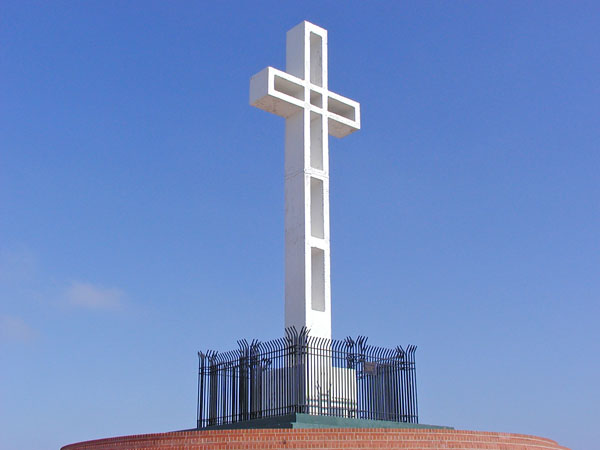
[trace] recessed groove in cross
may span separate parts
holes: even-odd
[[[354,121],[355,119],[356,111],[354,107],[346,102],[337,99],[332,96],[328,97],[328,111],[339,116],[341,116],[349,120]]]
[[[318,86],[323,86],[323,39],[317,34],[313,32],[310,32],[310,82]]]
[[[311,90],[310,93],[310,103],[314,106],[316,106],[320,108],[322,107],[323,95],[315,90]]]
[[[323,115],[311,111],[310,118],[310,167],[317,170],[323,170]]]
[[[325,290],[326,286],[325,259],[325,250],[311,246],[311,297],[310,308],[314,311],[325,312],[327,308]]]
[[[331,338],[330,251],[329,220],[329,175],[328,134],[341,138],[360,128],[360,104],[328,90],[327,45],[327,31],[306,21],[287,32],[286,53],[286,72],[268,66],[250,79],[250,104],[259,108],[286,118],[285,141],[285,327],[307,327],[314,336]]]
[[[324,221],[324,201],[323,180],[315,177],[310,177],[310,192],[311,196],[310,200],[311,206],[311,236],[317,238],[324,239],[324,227],[323,229]]]
[[[300,100],[304,100],[304,86],[295,83],[278,75],[274,75],[274,86],[275,90],[284,94],[291,96]]]

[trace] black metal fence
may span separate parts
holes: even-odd
[[[418,423],[415,359],[416,346],[400,347],[389,349],[367,345],[367,338],[361,336],[356,339],[332,340],[310,336],[304,328],[299,332],[292,328],[286,331],[286,337],[266,342],[253,341],[249,343],[245,340],[238,341],[239,349],[223,353],[213,351],[199,352],[197,427],[202,428],[259,418],[279,416],[296,413]]]

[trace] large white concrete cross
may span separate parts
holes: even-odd
[[[287,32],[286,53],[286,73],[269,66],[252,77],[250,83],[250,104],[264,110],[286,118],[285,133],[285,326],[308,327],[312,336],[331,338],[330,251],[329,216],[329,174],[328,135],[344,137],[360,128],[360,107],[359,103],[329,91],[327,84],[328,75],[327,62],[327,30],[305,21]]]

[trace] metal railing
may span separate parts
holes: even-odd
[[[266,342],[239,340],[239,349],[223,353],[213,351],[199,352],[197,427],[202,428],[261,418],[280,416],[297,413],[414,423],[418,423],[415,359],[416,346],[409,345],[406,350],[399,346],[393,349],[372,346],[367,344],[367,338],[361,336],[356,339],[332,340],[310,336],[305,328],[299,331],[292,328],[286,330],[286,337]]]

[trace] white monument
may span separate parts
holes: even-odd
[[[285,327],[308,328],[312,336],[331,339],[330,248],[329,219],[329,172],[328,135],[344,137],[360,128],[360,104],[328,90],[327,47],[327,30],[305,21],[287,32],[286,53],[286,73],[269,66],[250,79],[250,104],[285,118]]]

